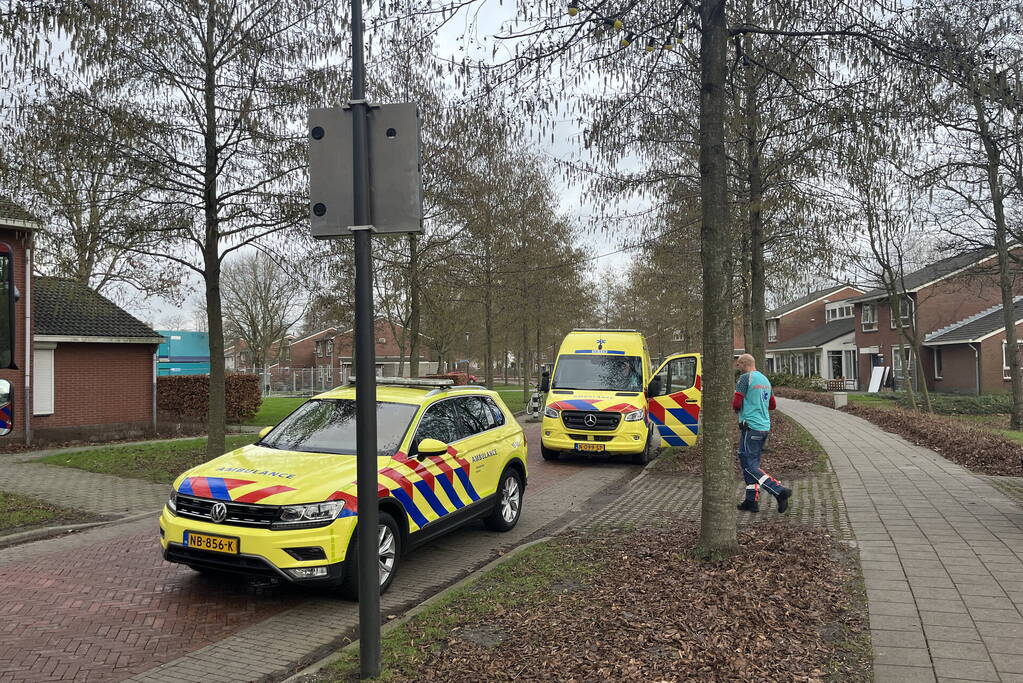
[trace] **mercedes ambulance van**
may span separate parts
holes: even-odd
[[[547,392],[541,431],[541,452],[545,460],[554,460],[563,452],[606,454],[628,456],[638,465],[651,461],[662,443],[674,446],[693,445],[698,434],[701,403],[701,358],[699,354],[679,354],[670,356],[654,371],[645,339],[637,330],[575,329],[563,341],[551,375],[543,380],[541,388]]]

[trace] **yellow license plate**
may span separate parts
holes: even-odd
[[[191,548],[199,549],[217,552],[235,554],[239,554],[239,542],[237,538],[218,536],[194,532],[186,531],[184,535],[184,545]]]
[[[581,451],[601,452],[605,450],[604,444],[600,443],[578,443],[574,445],[576,450]]]

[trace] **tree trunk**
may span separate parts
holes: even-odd
[[[974,92],[974,104],[987,157],[987,178],[992,201],[995,221],[995,242],[998,264],[998,277],[1001,294],[1005,332],[1006,354],[1010,371],[1012,390],[1012,410],[1010,422],[1010,429],[1020,430],[1023,425],[1023,377],[1021,379],[1020,356],[1017,350],[1017,342],[1013,283],[1010,271],[1010,260],[1003,192],[999,172],[1001,165],[1001,153],[991,134],[980,94]]]
[[[766,327],[765,294],[766,287],[764,257],[763,206],[763,178],[760,142],[760,122],[757,87],[752,65],[745,68],[746,85],[745,92],[745,110],[749,203],[748,207],[750,264],[750,316],[748,322],[751,340],[746,352],[753,354],[757,368],[766,368],[765,355],[765,331]]]
[[[528,349],[529,349],[527,320],[526,316],[522,316],[521,323],[522,341],[519,365],[520,382],[522,390],[523,402],[527,401],[529,396],[529,371],[532,365],[527,363]]]
[[[730,422],[733,418],[729,397],[733,394],[731,300],[732,259],[727,196],[727,176],[724,134],[726,54],[727,33],[725,12],[726,0],[704,0],[700,6],[702,31],[700,50],[701,73],[699,155],[702,218],[701,235],[701,260],[703,279],[703,477],[700,539],[696,551],[702,558],[711,559],[727,557],[737,552],[734,457]]]
[[[205,44],[206,68],[204,90],[206,125],[205,135],[204,202],[206,241],[204,248],[204,277],[206,292],[206,306],[210,359],[209,396],[207,422],[208,439],[206,451],[208,458],[218,457],[226,451],[226,411],[224,337],[220,287],[221,265],[219,251],[219,204],[218,191],[219,155],[217,137],[216,94],[216,68],[214,60],[215,18],[214,2],[207,8]]]
[[[409,347],[409,375],[413,378],[419,378],[420,333],[421,323],[419,281],[417,243],[417,234],[409,233],[409,242],[410,255],[409,262],[409,297],[410,329],[411,339]]]

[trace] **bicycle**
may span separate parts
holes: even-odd
[[[540,389],[539,385],[533,385],[534,390],[527,402],[525,408],[526,415],[534,420],[541,419],[544,404],[544,396]]]

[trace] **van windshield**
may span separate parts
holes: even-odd
[[[551,388],[562,389],[612,391],[642,391],[642,365],[640,357],[630,356],[588,355],[561,355],[558,360]]]
[[[313,399],[302,405],[285,419],[260,441],[258,445],[285,450],[318,453],[356,455],[356,441],[355,401],[350,399]],[[378,456],[389,457],[396,452],[417,409],[416,405],[378,401],[376,419]]]

